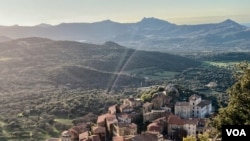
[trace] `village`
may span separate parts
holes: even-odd
[[[198,134],[202,134],[208,130],[207,124],[207,119],[212,113],[212,102],[208,100],[200,98],[201,96],[194,94],[189,97],[187,101],[180,101],[173,103],[172,97],[167,95],[166,88],[165,90],[160,92],[155,93],[152,97],[150,101],[144,102],[140,99],[131,97],[123,99],[121,103],[113,105],[109,107],[107,112],[103,114],[98,116],[96,123],[81,123],[69,129],[62,132],[60,138],[54,138],[48,139],[45,141],[175,141],[182,140],[182,138],[190,135],[197,136]]]

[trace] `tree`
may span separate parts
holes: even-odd
[[[197,141],[196,137],[191,135],[191,136],[184,137],[183,140],[184,141]]]
[[[203,133],[205,134],[198,134],[198,140],[195,136],[191,135],[183,138],[183,141],[209,141],[209,137],[208,133]]]
[[[201,141],[209,141],[209,134],[207,133],[203,133],[205,134],[198,134],[198,140]]]
[[[229,88],[227,92],[228,94],[228,102],[226,107],[220,108],[218,113],[214,119],[213,121],[214,125],[217,129],[219,132],[221,129],[222,125],[249,125],[250,123],[250,74],[250,70],[248,62],[242,62],[244,63],[240,63],[236,69],[237,71],[236,70],[237,81]]]

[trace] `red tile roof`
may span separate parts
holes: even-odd
[[[190,124],[197,125],[199,121],[199,119],[198,118],[194,118],[192,119],[183,119],[183,123],[186,124]]]
[[[92,135],[91,137],[92,141],[101,141],[100,137],[97,135]]]
[[[79,134],[79,141],[82,140],[84,140],[88,138],[89,136],[89,132],[87,130],[86,132]]]
[[[113,139],[113,141],[125,141],[125,140],[123,136],[114,136]]]
[[[170,124],[183,125],[184,124],[183,121],[179,116],[175,115],[170,115],[168,118],[168,123]]]
[[[109,115],[111,114],[107,113],[105,114],[101,114],[103,115],[98,116],[97,120],[97,124],[100,123],[105,122],[105,118]]]
[[[104,127],[98,126],[94,126],[93,128],[92,126],[93,133],[96,134],[102,133],[106,133],[106,128]]]
[[[134,137],[134,141],[158,141],[157,135],[156,134],[146,133],[141,133],[143,134],[139,134]]]
[[[161,126],[163,126],[159,124],[161,123],[154,122],[152,123],[150,123],[147,127],[147,131],[156,132],[161,132]]]

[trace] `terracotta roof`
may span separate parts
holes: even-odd
[[[153,105],[153,103],[147,102],[143,104],[143,107],[147,107]]]
[[[116,116],[117,115],[112,115],[110,114],[106,116],[106,120],[108,121],[112,121],[116,119],[117,119]]]
[[[151,122],[157,122],[166,121],[166,117],[164,116],[165,117],[158,118]]]
[[[92,135],[91,137],[92,141],[101,141],[100,137],[97,135]]]
[[[170,115],[168,118],[168,123],[170,124],[183,125],[183,120],[178,116],[174,115]]]
[[[190,96],[189,99],[190,100],[194,100],[200,98],[201,98],[201,96],[194,94]]]
[[[151,131],[156,132],[154,131],[159,132],[160,132],[161,128],[162,125],[160,123],[154,122],[152,123],[150,123],[147,127],[147,131]]]
[[[88,129],[86,129],[86,124],[81,124],[83,125],[75,126],[73,127],[68,130],[70,132],[74,132],[72,133],[79,134],[84,132]]]
[[[89,136],[89,132],[87,130],[86,132],[79,134],[79,140],[83,140],[88,138]]]
[[[123,136],[114,136],[113,139],[113,141],[125,141]]]
[[[102,133],[106,133],[106,131],[105,127],[98,126],[94,126],[93,128],[92,126],[93,133],[96,134]]]
[[[191,119],[183,119],[183,123],[186,124],[192,124],[197,125],[199,121],[199,119],[195,118]]]
[[[117,104],[111,106],[110,105],[109,110],[116,110]]]
[[[211,102],[207,100],[203,100],[196,106],[202,107],[202,108],[210,104]]]
[[[111,115],[107,113],[105,114],[103,114],[99,116],[98,115],[97,122],[98,123],[106,122],[105,121],[106,116]]]
[[[134,140],[137,141],[158,141],[157,135],[156,134],[144,133],[143,134],[139,134],[134,137]]]
[[[189,102],[176,102],[175,106],[189,106]]]

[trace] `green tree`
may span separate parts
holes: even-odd
[[[193,135],[189,135],[189,136],[183,138],[183,141],[209,141],[209,137],[208,133],[203,133],[205,134],[198,134],[198,139],[194,136]]]
[[[198,134],[198,140],[201,141],[209,141],[209,134],[207,133],[203,133],[205,134]]]
[[[238,65],[236,73],[237,78],[237,82],[233,83],[235,84],[229,88],[227,92],[228,94],[228,102],[226,107],[220,108],[218,113],[216,117],[214,119],[214,125],[217,129],[219,132],[221,129],[222,125],[249,125],[250,123],[250,74],[250,70],[248,62],[243,62]]]
[[[184,141],[197,141],[196,137],[191,135],[191,136],[184,137],[183,140]]]
[[[141,96],[141,100],[144,102],[152,100],[151,99],[151,94],[145,93],[144,92]]]

